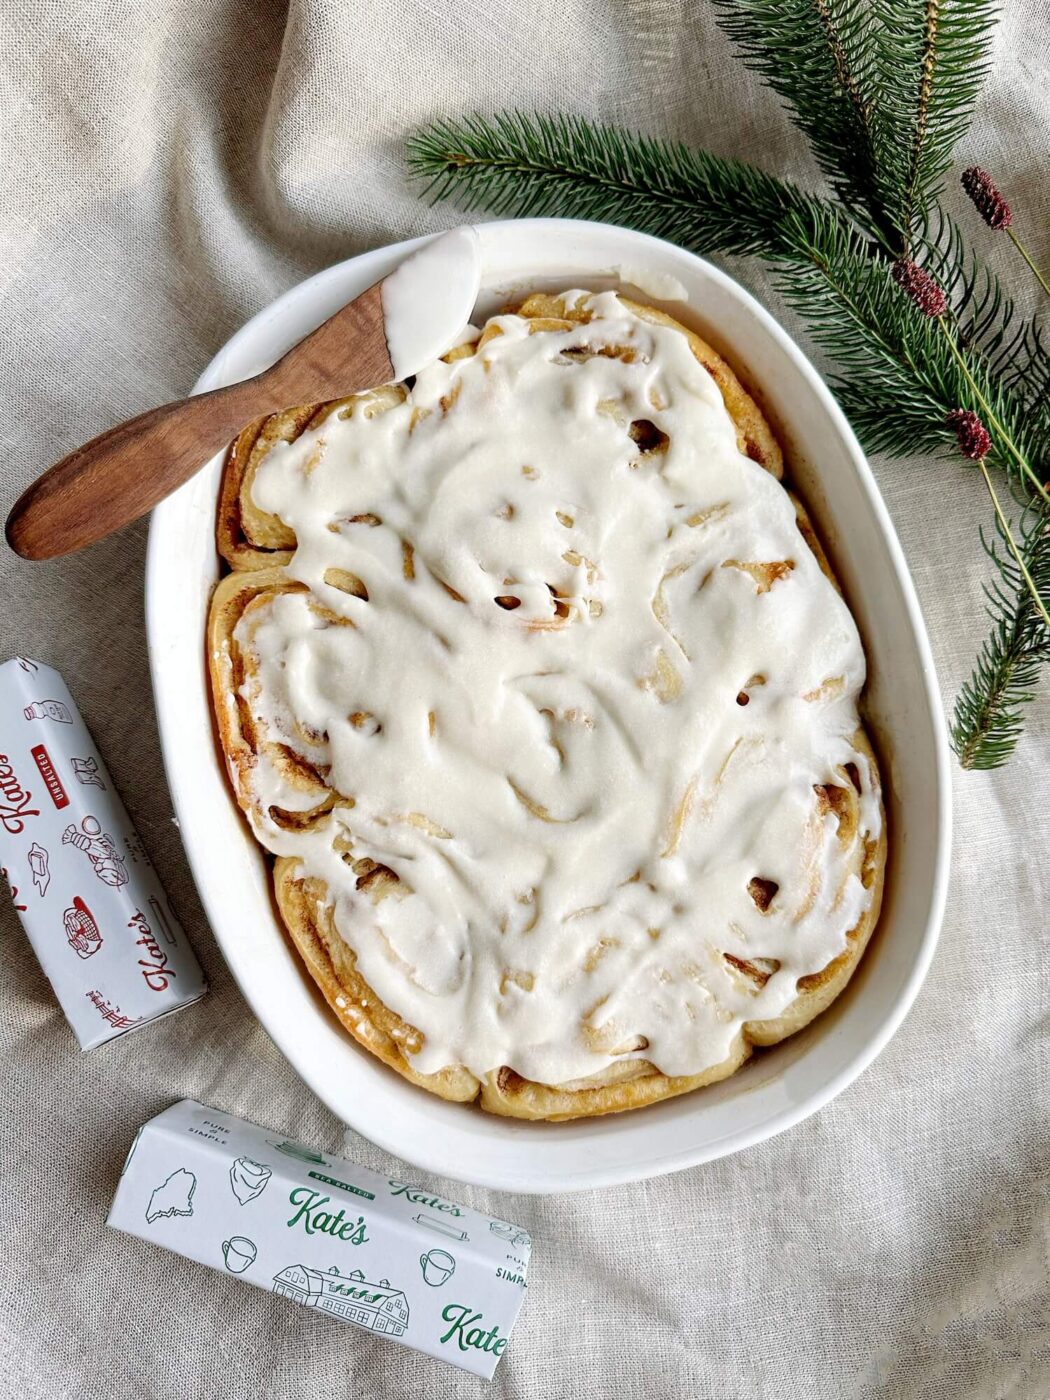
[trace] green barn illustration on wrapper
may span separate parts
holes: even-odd
[[[394,1288],[384,1279],[377,1284],[367,1281],[360,1269],[344,1276],[337,1268],[324,1271],[297,1264],[281,1270],[273,1279],[273,1291],[306,1306],[313,1307],[376,1332],[399,1336],[406,1331],[409,1319],[409,1305],[404,1293]]]

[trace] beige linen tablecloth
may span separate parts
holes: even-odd
[[[40,468],[104,426],[185,391],[214,351],[244,319],[305,275],[367,247],[455,223],[455,211],[423,208],[403,182],[400,143],[414,123],[478,106],[566,107],[694,141],[812,183],[815,170],[775,100],[740,69],[704,4],[661,0],[459,0],[251,0],[11,0],[3,7],[0,316],[2,508]],[[489,1394],[510,1397],[805,1397],[1033,1397],[1050,1396],[1047,1158],[1049,688],[1012,767],[991,776],[955,774],[955,870],[938,958],[910,1018],[874,1067],[827,1109],[787,1134],[732,1159],[644,1184],[578,1195],[512,1198],[435,1181],[434,1186],[529,1226],[537,1241],[526,1308]],[[0,910],[3,944],[0,1396],[31,1400],[157,1397],[475,1396],[484,1383],[104,1228],[104,1217],[134,1128],[185,1094],[392,1172],[400,1167],[336,1121],[295,1077],[241,1000],[203,919],[170,814],[150,697],[142,611],[144,524],[67,561],[33,567],[0,553],[0,653],[28,652],[64,671],[209,973],[211,994],[196,1007],[96,1051],[80,1055],[9,905]],[[953,464],[874,462],[916,578],[946,698],[953,697],[984,631],[976,526],[989,518],[978,477]],[[995,171],[1044,266],[1049,261],[1047,12],[1036,0],[1016,0],[998,31],[995,71],[961,155]],[[767,285],[751,265],[733,269],[776,310]]]

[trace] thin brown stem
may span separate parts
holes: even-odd
[[[987,421],[986,425],[995,431],[1002,445],[1015,460],[1043,499],[1050,504],[1050,493],[1029,464],[996,414],[975,379],[955,340],[953,333],[943,319],[937,321],[952,354],[963,373]]]
[[[1050,285],[1022,242],[1017,237],[1012,228],[1007,228],[1007,232],[1011,240],[1034,274],[1044,292],[1050,297]]]
[[[1035,605],[1047,626],[1050,630],[1050,614],[1027,567],[1002,508],[985,463],[983,459],[978,462],[987,488],[1004,538],[1010,551],[1013,555]]]
[[[834,62],[839,83],[854,107],[869,138],[869,148],[871,145],[870,134],[870,115],[868,105],[865,101],[850,67],[841,35],[828,6],[827,0],[814,0],[815,7],[826,34],[829,50]]]
[[[902,216],[902,234],[905,250],[910,251],[910,234],[919,180],[919,172],[928,128],[929,108],[935,74],[937,54],[936,48],[942,0],[926,0],[922,64],[916,107],[915,124]]]

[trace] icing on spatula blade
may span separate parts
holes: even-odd
[[[157,408],[108,430],[68,455],[29,486],[12,508],[6,527],[7,543],[24,558],[45,559],[76,552],[145,514],[185,482],[251,420],[299,405],[331,400],[412,375],[453,346],[469,321],[480,283],[480,250],[476,231],[468,226],[430,240],[384,279],[347,304],[261,374],[244,381]]]
[[[480,288],[480,244],[475,228],[465,225],[433,240],[407,258],[381,283],[387,344],[396,380],[413,375],[448,351],[469,323]]]

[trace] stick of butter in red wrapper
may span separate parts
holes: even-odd
[[[56,670],[21,656],[0,666],[0,861],[26,932],[82,1049],[88,1050],[200,998],[207,989],[203,974],[65,684]]]

